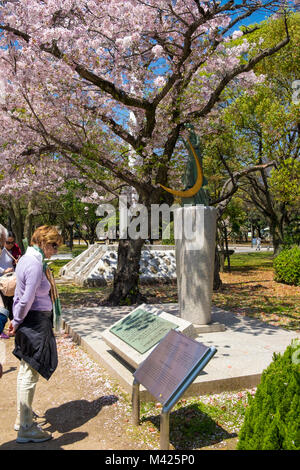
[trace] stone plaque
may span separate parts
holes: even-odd
[[[102,340],[111,348],[112,352],[117,354],[123,360],[136,370],[156,346],[161,338],[161,336],[158,340],[157,331],[154,335],[153,342],[153,347],[142,353],[139,352],[133,347],[111,331],[111,329],[115,330],[114,327],[118,327],[120,322],[130,317],[138,310],[142,310],[150,313],[154,316],[166,321],[173,325],[179,325],[174,328],[190,337],[195,337],[195,330],[193,324],[173,314],[164,311],[152,305],[146,304],[141,304],[125,316],[117,321],[102,332],[101,335]],[[144,343],[149,338],[144,333]],[[148,334],[150,331],[149,324],[148,326]],[[168,329],[165,333],[169,331]]]
[[[202,359],[209,353],[210,349],[203,344],[192,339],[177,331],[171,330],[161,341],[134,373],[134,376],[138,383],[142,384],[159,402],[165,405],[179,388],[184,386],[191,373],[197,366]]]
[[[152,313],[141,308],[138,308],[125,318],[110,328],[110,332],[114,334],[127,344],[140,353],[143,354],[157,344],[170,330],[178,327],[178,325],[162,318]]]

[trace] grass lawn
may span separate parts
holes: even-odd
[[[257,318],[270,324],[293,330],[300,330],[300,287],[275,282],[272,264],[273,260],[272,254],[268,253],[247,253],[243,254],[235,254],[231,256],[231,273],[227,272],[221,273],[223,285],[221,290],[213,293],[213,303],[217,306],[241,314]]]
[[[71,251],[70,247],[64,244],[59,247],[58,249],[58,253],[68,253],[79,252],[77,253],[78,255],[80,251],[81,252],[87,249],[89,247],[83,242],[80,243],[82,244],[75,243],[73,244],[73,248]]]

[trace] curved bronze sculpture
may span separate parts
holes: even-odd
[[[207,181],[203,174],[201,145],[199,137],[196,135],[191,126],[190,137],[183,141],[189,153],[189,157],[184,178],[185,188],[184,190],[175,190],[166,187],[160,184],[162,188],[177,197],[180,197],[184,199],[184,204],[190,204],[194,205],[199,204],[209,205],[209,199],[206,191],[203,186],[207,185]],[[190,198],[190,202],[186,200]]]

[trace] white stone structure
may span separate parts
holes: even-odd
[[[108,281],[113,281],[114,274],[117,267],[117,245],[109,245],[95,244],[90,247],[63,267],[60,272],[63,280],[72,281],[80,285],[99,286],[106,285]],[[142,252],[140,266],[140,283],[152,283],[161,281],[166,282],[176,280],[176,271],[175,246],[146,245]]]

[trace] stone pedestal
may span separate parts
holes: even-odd
[[[174,211],[175,229],[179,232],[174,237],[180,237],[176,239],[176,263],[178,294],[180,317],[196,325],[207,325],[211,323],[211,309],[213,285],[215,250],[216,224],[216,209],[208,206],[197,205],[188,207],[179,208]],[[191,227],[196,234],[191,236]]]

